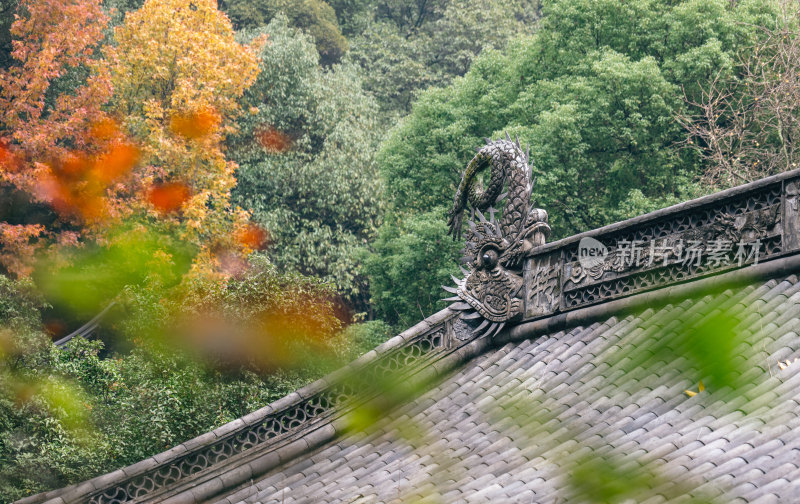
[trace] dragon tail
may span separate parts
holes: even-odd
[[[487,156],[480,151],[468,164],[455,194],[453,206],[449,212],[449,218],[448,222],[449,230],[449,234],[456,240],[461,238],[461,233],[464,210],[465,210],[469,199],[470,193],[474,191],[478,173],[486,166]]]

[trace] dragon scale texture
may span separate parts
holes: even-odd
[[[522,227],[527,214],[532,189],[531,169],[528,163],[528,155],[523,153],[519,143],[508,140],[489,141],[478,150],[477,154],[468,164],[455,195],[453,207],[450,213],[449,225],[454,239],[460,238],[463,214],[468,202],[479,211],[486,211],[500,199],[504,185],[508,182],[508,192],[500,224],[502,235],[509,238],[518,234]],[[491,166],[490,178],[486,190],[481,190],[478,175]]]
[[[507,322],[521,317],[523,309],[522,290],[522,267],[524,259],[535,246],[543,244],[550,231],[547,221],[547,214],[544,210],[531,208],[530,200],[533,188],[532,171],[528,161],[528,154],[523,152],[518,140],[514,142],[506,135],[506,140],[488,141],[468,164],[456,192],[448,223],[453,239],[461,238],[463,216],[468,204],[478,213],[478,222],[469,221],[469,228],[466,232],[463,262],[467,265],[464,279],[453,278],[457,287],[443,287],[448,291],[457,295],[445,300],[454,302],[450,308],[462,311],[461,319],[481,322],[473,330],[473,334],[490,336],[500,331]],[[483,190],[478,176],[488,168],[490,170],[487,188]],[[504,200],[500,222],[496,222],[494,205]],[[482,213],[489,210],[489,220]],[[507,193],[501,194],[506,185]]]

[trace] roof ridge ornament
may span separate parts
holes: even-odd
[[[461,237],[464,211],[470,206],[471,214],[465,234],[465,247],[462,261],[467,267],[464,279],[453,278],[457,287],[442,287],[456,295],[445,300],[454,302],[449,308],[462,311],[461,319],[479,324],[472,329],[475,336],[494,336],[510,321],[521,319],[523,315],[523,261],[536,246],[543,245],[550,233],[547,211],[533,207],[530,200],[534,182],[528,153],[523,151],[518,139],[513,142],[507,132],[505,140],[486,140],[486,145],[478,149],[474,158],[468,163],[456,192],[448,223],[454,240]],[[478,176],[490,167],[488,187],[484,190]],[[494,206],[504,201],[499,222],[496,217],[498,211]],[[502,192],[507,184],[507,193]]]

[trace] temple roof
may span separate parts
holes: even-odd
[[[500,332],[480,331],[470,304],[458,302],[424,320],[336,372],[264,408],[139,463],[76,485],[21,500],[25,503],[208,502],[525,502],[634,501],[794,502],[800,499],[800,386],[795,358],[800,356],[800,281],[799,171],[789,172],[535,248],[527,255],[519,275],[522,283],[515,313]],[[631,252],[662,249],[681,243],[680,256],[639,262]],[[602,252],[598,260],[585,261],[582,250],[588,243]],[[686,258],[691,246],[708,260]]]
[[[598,458],[632,480],[628,495],[638,502],[666,502],[683,495],[717,497],[719,502],[798,502],[800,490],[800,365],[779,369],[778,362],[800,355],[800,281],[793,275],[657,308],[645,309],[635,315],[616,317],[503,345],[472,360],[421,397],[391,413],[366,432],[355,432],[318,448],[253,481],[219,502],[422,502],[576,502],[586,497],[570,478]],[[698,382],[684,363],[653,360],[648,338],[673,338],[676,325],[690,312],[722,305],[734,310],[753,310],[761,316],[751,317],[739,328],[748,335],[733,354],[750,385],[740,389],[709,387],[692,397],[685,390],[698,391]],[[631,368],[631,360],[644,364]]]

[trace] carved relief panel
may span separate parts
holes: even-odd
[[[557,251],[546,255],[535,256],[527,259],[524,268],[524,288],[525,318],[531,318],[556,312],[560,302],[561,252]]]
[[[800,248],[800,207],[800,179],[793,179],[785,182],[784,224],[784,246],[786,250],[794,250]]]
[[[704,207],[678,212],[661,220],[626,231],[598,236],[598,240],[608,249],[602,260],[586,264],[577,244],[566,251],[563,271],[564,281],[563,285],[565,309],[617,297],[706,274],[742,266],[763,260],[784,250],[782,238],[781,185],[777,184],[736,198],[725,199]]]

